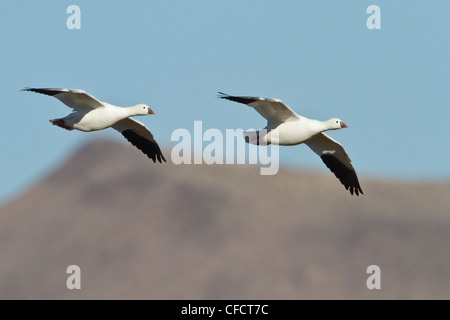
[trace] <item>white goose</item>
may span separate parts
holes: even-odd
[[[326,121],[320,121],[300,116],[280,100],[260,97],[232,96],[219,92],[219,98],[233,101],[245,104],[252,107],[262,116],[268,121],[266,129],[255,132],[247,132],[244,134],[246,142],[258,145],[267,145],[272,143],[276,143],[280,145],[296,145],[304,143],[320,156],[325,165],[330,169],[350,193],[358,195],[363,193],[358,180],[357,175],[353,167],[350,159],[342,146],[336,141],[324,133],[324,131],[346,128],[347,126],[343,121],[337,118],[332,118]],[[272,134],[272,129],[277,129],[277,134]]]
[[[26,88],[21,91],[28,91],[47,95],[55,97],[69,107],[73,109],[72,113],[63,118],[49,120],[52,124],[68,130],[74,129],[86,132],[101,130],[110,127],[120,132],[126,139],[154,161],[166,161],[162,153],[151,132],[147,129],[145,125],[131,117],[151,114],[155,114],[146,104],[139,104],[125,108],[112,105],[108,103],[100,101],[83,90],[46,88]]]

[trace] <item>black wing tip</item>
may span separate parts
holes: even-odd
[[[334,174],[344,186],[346,190],[348,190],[352,196],[356,193],[356,196],[362,195],[364,194],[360,185],[355,171],[347,167],[336,159],[333,155],[329,154],[324,154],[320,157],[325,164]]]
[[[350,190],[351,195],[355,194],[357,195],[355,196],[364,195],[364,193],[359,183],[359,181],[357,177],[356,172],[352,172],[352,174],[349,179],[353,180],[348,182],[347,183],[346,189],[347,188],[347,185]]]
[[[158,151],[161,153],[155,153],[151,155],[144,152],[142,153],[146,154],[149,159],[153,160],[154,163],[160,162],[159,163],[167,162],[164,156],[161,151],[161,150]]]
[[[351,195],[353,196],[355,194],[356,196],[363,195],[364,195],[364,193],[359,185],[360,184],[356,185],[346,186],[346,189],[349,190]]]
[[[231,98],[231,96],[227,94],[222,92],[218,92],[217,98],[222,99],[228,99],[230,96]]]
[[[156,142],[150,141],[144,138],[137,134],[132,130],[123,130],[122,134],[130,143],[144,153],[149,158],[155,163],[157,162],[162,163],[162,161],[167,162],[159,146]]]
[[[33,92],[46,95],[53,96],[62,92],[58,89],[44,88],[32,88],[26,87],[22,89],[19,91],[24,91]]]
[[[35,91],[39,89],[36,88],[25,87],[19,91],[35,92],[37,92]]]
[[[248,97],[240,96],[233,96],[226,94],[222,92],[218,92],[219,95],[217,97],[221,99],[225,99],[236,102],[244,104],[246,104],[246,105],[259,100],[259,98]]]
[[[358,194],[364,195],[364,193],[359,185],[358,185],[356,189],[355,188],[356,192],[355,190],[357,196],[358,196],[360,195]],[[359,191],[359,194],[358,193]]]

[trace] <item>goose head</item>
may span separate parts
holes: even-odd
[[[135,115],[144,115],[153,114],[155,113],[150,107],[145,104],[138,104],[132,107],[134,112],[135,112]]]
[[[327,119],[326,123],[330,131],[331,130],[335,130],[349,127],[340,119],[338,118],[332,118],[328,120]]]

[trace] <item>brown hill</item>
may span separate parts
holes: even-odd
[[[360,298],[364,299],[393,298],[450,298],[450,184],[412,184],[362,180],[365,196],[352,198],[331,174],[316,174],[282,170],[275,176],[260,176],[257,167],[154,164],[131,146],[104,141],[98,141],[86,145],[58,170],[18,199],[0,209],[0,298],[79,299],[141,298],[146,299],[259,299]],[[79,265],[82,273],[81,290],[67,290],[66,285],[66,267],[73,264]],[[373,263],[381,267],[381,290],[368,290],[366,286],[366,268]]]

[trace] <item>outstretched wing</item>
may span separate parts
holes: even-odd
[[[156,163],[156,159],[161,163],[162,161],[166,162],[166,161],[159,146],[155,140],[152,134],[144,124],[134,119],[130,118],[126,118],[118,122],[111,127],[118,131],[129,141],[129,142],[140,150]]]
[[[329,168],[352,195],[354,193],[359,197],[359,193],[363,194],[356,172],[352,164],[350,159],[341,144],[330,137],[323,133],[320,133],[315,135],[304,143],[320,156],[325,165]]]
[[[276,99],[257,97],[236,96],[232,96],[219,92],[219,98],[237,102],[245,104],[252,107],[262,116],[268,121],[268,126],[276,126],[282,123],[289,121],[294,121],[300,119],[300,116],[280,100]]]
[[[94,97],[83,90],[73,89],[44,88],[26,88],[21,91],[28,91],[47,95],[55,97],[69,107],[75,110],[85,109],[90,110],[103,106],[103,103]]]

